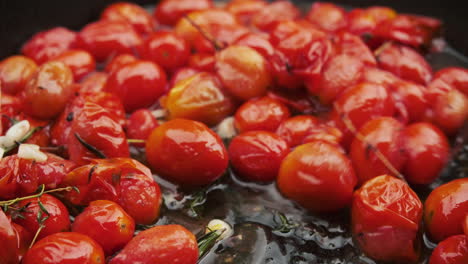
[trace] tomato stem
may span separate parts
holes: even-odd
[[[140,139],[127,139],[127,142],[131,144],[146,143],[146,140]]]

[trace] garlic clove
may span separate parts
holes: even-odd
[[[13,141],[19,141],[24,138],[29,131],[30,129],[30,125],[29,121],[25,120],[23,120],[10,127],[6,133],[5,136],[9,138]]]
[[[34,160],[38,162],[42,162],[46,161],[48,157],[47,156],[46,154],[40,151],[40,147],[38,145],[30,144],[22,144],[19,146],[18,153],[18,157],[24,159]]]
[[[212,219],[208,224],[206,228],[205,233],[210,233],[208,232],[216,231],[220,236],[217,240],[222,240],[226,238],[231,237],[234,233],[234,231],[232,227],[226,222],[219,219]]]

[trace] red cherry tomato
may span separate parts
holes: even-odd
[[[425,202],[424,219],[427,228],[432,239],[436,241],[441,241],[453,235],[463,234],[462,222],[464,219],[468,210],[468,178],[462,178],[450,182],[440,186],[432,191]]]
[[[448,160],[450,152],[450,148],[448,140],[443,133],[436,127],[429,123],[421,123],[412,124],[406,127],[403,132],[404,134],[404,141],[405,151],[408,157],[403,169],[403,173],[410,184],[428,184],[432,182],[436,179]]]
[[[464,124],[468,118],[468,96],[455,89],[453,89],[440,96],[438,96],[433,107],[433,122],[440,128],[448,134],[451,135],[455,134]]]
[[[285,196],[297,202],[301,205],[310,210],[316,212],[331,212],[339,210],[351,204],[351,200],[354,188],[357,182],[357,179],[350,161],[339,147],[322,141],[316,141],[296,147],[284,160],[281,165],[277,181],[278,188]]]
[[[432,253],[431,258],[430,256],[429,264],[461,264],[468,263],[468,236],[464,235],[455,235],[457,236],[452,236],[439,243]]]
[[[211,72],[215,72],[215,67],[216,59],[214,55],[213,54],[205,53],[195,53],[189,57],[188,66],[195,69],[199,71]]]
[[[250,131],[236,136],[231,142],[228,150],[231,164],[240,177],[249,181],[270,182],[276,179],[282,161],[289,152],[289,147],[285,140],[272,132],[262,131]]]
[[[347,23],[346,18],[346,14],[344,9],[333,4],[329,3],[316,2],[312,4],[311,8],[308,13],[306,17],[310,21],[321,29],[325,31],[332,32],[337,31],[345,27],[346,27]]]
[[[15,223],[11,223],[16,233],[18,243],[19,255],[19,260],[21,260],[29,249],[29,247],[31,243],[33,238],[33,234],[32,234],[27,230],[23,227]]]
[[[72,231],[84,234],[95,240],[100,245],[101,245],[106,255],[111,255],[122,248],[132,239],[135,228],[134,220],[124,211],[124,209],[114,202],[105,200],[98,200],[90,203],[86,209],[76,217],[72,227]]]
[[[234,44],[236,45],[249,47],[255,50],[263,56],[267,61],[267,63],[270,63],[269,58],[273,57],[275,52],[274,48],[270,42],[269,40],[269,36],[268,34],[256,33],[252,33],[252,32],[244,35],[237,39]],[[248,1],[253,1],[251,0],[245,0]],[[262,1],[258,1],[256,2],[260,2]]]
[[[102,248],[93,240],[87,236],[79,233],[71,232],[64,232],[62,233],[57,233],[49,236],[39,241],[28,251],[23,260],[22,264],[79,264],[83,263],[92,264],[105,264],[105,257]]]
[[[62,62],[69,67],[73,74],[75,81],[81,80],[85,76],[95,70],[96,64],[94,59],[91,54],[86,51],[82,50],[68,50],[58,56],[53,58],[54,61],[58,61]]]
[[[50,60],[68,50],[77,46],[77,34],[74,32],[62,27],[57,27],[44,31],[40,32],[34,35],[29,41],[25,43],[21,50],[24,55],[33,59],[37,64],[42,64]]]
[[[132,54],[140,49],[142,44],[142,40],[141,38],[131,25],[124,21],[101,20],[101,21],[94,22],[89,24],[82,29],[78,36],[78,46],[83,49],[91,53],[98,62],[104,61],[112,56],[128,53]]]
[[[149,136],[154,128],[155,128],[159,125],[156,119],[148,109],[140,109],[131,114],[131,115],[127,122],[127,137],[131,139],[139,139],[146,140]],[[136,146],[144,146],[144,144],[139,144]]]
[[[402,133],[403,125],[398,121],[390,117],[381,117],[367,122],[359,131],[363,138],[363,140],[356,138],[353,141],[350,150],[350,157],[356,170],[361,185],[368,180],[383,174],[390,174],[393,172],[387,168],[376,153],[377,150],[387,159],[396,170],[400,171],[405,164],[406,158],[404,155],[404,137]]]
[[[303,115],[298,116],[292,117],[286,120],[281,123],[276,131],[276,135],[277,134],[287,142],[290,147],[294,147],[302,144],[305,138],[309,133],[312,128],[319,125],[319,120],[313,116]]]
[[[145,42],[143,46],[142,53],[142,57],[147,60],[153,61],[162,67],[169,72],[172,72],[177,69],[187,64],[190,54],[190,48],[184,39],[178,36],[172,32],[157,32],[150,36]]]
[[[47,119],[54,118],[62,112],[68,100],[72,96],[73,90],[72,84],[73,82],[73,76],[71,70],[64,63],[51,61],[46,63],[39,67],[37,71],[28,82],[22,94],[24,101],[25,113],[37,118]]]
[[[396,103],[401,103],[404,107],[408,114],[409,121],[415,122],[423,120],[425,112],[429,109],[429,105],[426,99],[427,89],[423,86],[411,82],[403,81],[399,81],[394,84],[392,88],[393,92],[393,96]]]
[[[103,72],[95,72],[90,74],[83,79],[79,85],[79,88],[78,92],[85,93],[93,93],[100,92],[104,91],[104,88],[108,78],[108,74]]]
[[[183,67],[178,70],[173,74],[169,83],[169,87],[171,88],[175,86],[178,82],[189,78],[197,74],[198,73],[200,73],[200,71],[194,68],[190,67]]]
[[[1,116],[1,126],[3,130],[1,134],[3,135],[10,126],[13,125],[10,118],[13,118],[23,112],[23,105],[22,98],[18,96],[14,96],[6,94],[2,94],[0,97],[0,110],[2,115]],[[0,85],[1,87],[1,82]]]
[[[183,16],[188,14],[194,11],[198,11],[213,8],[214,4],[212,0],[163,0],[157,5],[154,11],[154,15],[159,22],[166,25],[175,25]]]
[[[263,31],[268,31],[278,22],[282,20],[293,20],[300,17],[301,13],[298,8],[294,6],[291,2],[283,0],[279,0],[272,3],[270,3],[252,17],[252,24],[259,29]]]
[[[117,95],[122,101],[127,112],[132,112],[137,109],[150,106],[155,103],[158,98],[166,91],[166,74],[159,65],[149,61],[137,61],[126,65],[125,65],[111,74],[106,84],[106,90]]]
[[[308,133],[306,137],[304,138],[303,143],[307,143],[319,140],[327,142],[334,145],[339,146],[342,142],[343,135],[341,131],[338,129],[332,126],[325,124],[321,124],[319,125],[311,128]]]
[[[18,243],[16,233],[14,228],[11,222],[2,210],[0,210],[0,246],[2,249],[2,254],[0,254],[0,263],[5,264],[14,264],[19,263],[19,256]]]
[[[397,16],[397,12],[391,8],[385,7],[376,6],[365,9],[357,8],[352,10],[348,12],[347,16],[348,22],[347,30],[351,33],[365,36],[371,34],[378,25],[382,22],[393,19]]]
[[[39,219],[47,219],[41,224],[45,227],[40,232],[37,239],[40,239],[55,233],[67,231],[70,229],[70,220],[68,211],[64,204],[54,197],[44,193],[41,197],[27,199],[22,201],[17,204],[18,208],[24,208],[24,211],[18,212],[22,215],[15,218],[14,222],[24,227],[28,231],[33,234],[35,234],[39,228]]]
[[[138,61],[138,60],[135,56],[128,54],[121,54],[116,56],[106,65],[105,70],[109,74],[115,71],[128,64]]]
[[[205,185],[214,181],[220,177],[227,168],[228,164],[228,156],[224,145],[218,135],[217,135],[204,124],[194,121],[182,119],[176,119],[165,123],[153,130],[146,144],[147,160],[156,172],[169,179],[188,187]]]
[[[262,130],[274,132],[283,121],[289,118],[290,112],[288,108],[278,100],[268,97],[262,97],[262,98],[250,100],[237,109],[235,116],[235,126],[241,133],[254,130]]]
[[[404,182],[398,179],[388,175],[382,175],[368,181],[359,189],[354,194],[352,208],[352,230],[353,236],[358,245],[367,255],[376,260],[381,261],[387,261],[397,263],[415,262],[419,256],[419,251],[418,230],[422,215],[422,204],[418,197],[410,187]]]
[[[467,235],[468,237],[468,212],[463,223],[463,228],[466,236]]]
[[[3,93],[14,95],[22,91],[31,77],[33,76],[37,69],[36,63],[32,60],[26,57],[22,56],[12,56],[7,58],[0,62],[0,86]]]
[[[198,259],[198,250],[196,238],[192,233],[185,228],[179,225],[160,225],[141,232],[137,235],[125,246],[123,250],[112,259],[110,260],[109,264],[143,263],[163,264],[167,263],[190,264],[196,264]]]
[[[242,24],[246,25],[250,25],[253,17],[264,8],[269,4],[263,0],[235,0],[227,3],[225,7],[226,10],[234,15]]]
[[[155,31],[157,25],[153,18],[145,9],[138,5],[132,3],[126,2],[121,2],[109,5],[101,14],[101,19],[105,20],[118,21],[124,21],[132,25],[137,32],[143,35],[148,35]]]
[[[376,66],[377,64],[376,60],[373,53],[360,37],[349,33],[344,31],[341,31],[335,35],[333,41],[336,54],[344,54],[358,59],[367,66]]]
[[[449,86],[457,89],[461,92],[468,96],[468,70],[466,69],[455,67],[447,67],[435,73],[434,80],[440,79],[438,80],[440,80]]]

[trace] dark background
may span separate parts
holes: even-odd
[[[52,27],[62,25],[77,30],[88,22],[97,18],[101,10],[107,5],[113,2],[118,2],[115,0],[0,0],[0,59],[17,52],[23,43],[35,32]],[[442,19],[445,23],[445,33],[449,43],[464,54],[468,55],[468,9],[464,0],[338,0],[332,2],[358,7],[363,7],[371,5],[386,5],[394,8],[400,12],[407,12],[433,16]],[[142,4],[153,4],[158,1],[153,0],[137,0],[131,2],[136,2]]]

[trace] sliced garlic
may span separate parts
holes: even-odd
[[[0,148],[0,159],[2,159],[5,151],[3,148]]]
[[[19,141],[24,138],[29,131],[30,129],[30,125],[29,121],[25,120],[23,120],[10,127],[6,133],[5,136],[9,138],[14,142],[15,141]]]
[[[15,143],[16,142],[9,137],[5,136],[0,136],[0,148],[5,149],[7,149],[13,146],[14,146]]]
[[[225,139],[229,139],[233,137],[237,134],[237,131],[234,124],[234,117],[227,117],[229,118],[225,118],[215,129],[217,133],[221,138]]]
[[[40,151],[40,147],[38,145],[30,144],[22,144],[19,146],[18,153],[18,157],[24,159],[34,160],[38,162],[42,162],[46,161],[48,157],[47,156],[46,154]]]
[[[217,240],[222,240],[226,238],[231,237],[234,233],[233,229],[232,228],[229,224],[224,221],[217,219],[212,219],[208,224],[206,228],[205,233],[210,233],[208,232],[216,231],[220,236]]]

